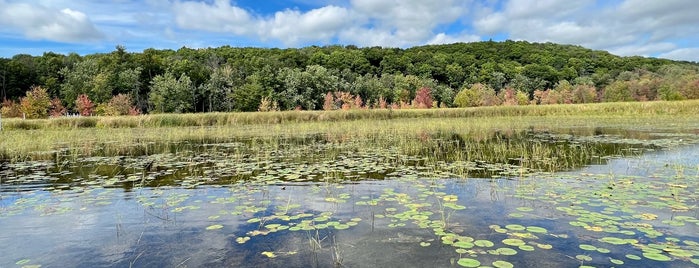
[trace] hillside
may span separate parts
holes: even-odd
[[[17,55],[9,59],[0,59],[2,81],[3,117],[11,117],[25,113],[32,117],[44,117],[50,114],[58,115],[70,111],[112,115],[145,112],[189,112],[279,110],[303,109],[310,110],[364,107],[430,107],[434,104],[445,107],[511,104],[532,104],[691,99],[699,98],[699,64],[641,57],[618,57],[607,52],[587,49],[579,46],[514,41],[496,42],[482,42],[424,46],[405,49],[394,48],[342,46],[310,47],[295,49],[222,47],[202,49],[182,48],[176,51],[149,49],[139,53],[127,52],[125,47],[119,46],[111,53],[86,55],[45,53],[41,56]],[[23,107],[19,102],[23,97],[28,106],[37,105],[40,107]]]

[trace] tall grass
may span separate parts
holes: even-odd
[[[530,167],[541,168],[549,164],[552,168],[579,165],[581,160],[599,154],[594,147],[586,147],[576,151],[563,151],[545,144],[527,141],[513,142],[522,132],[551,131],[592,135],[600,128],[613,128],[627,130],[645,130],[696,131],[699,127],[699,101],[683,102],[621,103],[584,105],[564,105],[459,109],[409,110],[362,110],[354,111],[185,114],[169,114],[132,117],[91,117],[38,120],[9,120],[0,134],[0,161],[20,161],[36,159],[77,158],[83,156],[147,155],[168,152],[190,150],[194,147],[212,143],[244,142],[246,154],[267,154],[269,150],[286,149],[297,145],[301,147],[317,140],[351,151],[370,150],[374,148],[394,148],[405,154],[423,157],[430,161],[447,160],[451,161],[480,160],[507,163],[514,159],[521,162],[531,161]],[[305,155],[332,158],[337,152],[321,152],[310,147]]]
[[[27,130],[31,129],[68,128],[115,128],[221,126],[298,123],[303,122],[325,122],[363,120],[371,119],[378,120],[409,118],[463,118],[486,117],[535,116],[565,116],[569,115],[584,116],[629,116],[652,115],[694,115],[699,114],[699,100],[667,102],[662,101],[652,102],[576,104],[528,106],[508,106],[438,109],[409,109],[393,110],[387,109],[336,111],[296,111],[241,113],[166,114],[159,114],[135,116],[109,117],[90,117],[58,118],[35,120],[3,119],[3,129],[9,130],[18,129]]]

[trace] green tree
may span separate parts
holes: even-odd
[[[152,111],[156,113],[180,113],[193,111],[194,99],[194,87],[189,77],[183,74],[177,79],[171,72],[167,72],[163,75],[156,76],[151,83],[149,98],[149,102],[153,108]]]

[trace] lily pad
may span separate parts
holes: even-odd
[[[456,263],[463,267],[479,267],[481,263],[478,260],[469,258],[460,258]]]
[[[473,242],[476,246],[481,247],[493,247],[494,245],[494,243],[490,241],[486,240],[477,240]]]
[[[516,247],[520,246],[525,245],[525,242],[523,240],[514,238],[507,238],[509,239],[504,239],[502,242],[503,244],[511,246],[516,246]]]
[[[223,225],[219,224],[214,224],[216,225],[211,225],[207,227],[206,226],[206,230],[215,230],[223,228]]]
[[[493,267],[500,268],[512,268],[515,266],[511,263],[506,261],[500,260],[496,261],[495,261],[492,263]]]

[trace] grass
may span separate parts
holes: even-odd
[[[424,157],[429,161],[447,160],[452,161],[480,160],[492,162],[507,163],[514,159],[529,161],[528,167],[542,169],[568,168],[582,165],[581,161],[602,153],[598,147],[584,146],[574,150],[564,150],[539,141],[529,140],[522,133],[547,131],[574,132],[580,135],[592,135],[602,127],[626,130],[699,130],[699,101],[678,102],[612,103],[575,105],[509,106],[457,109],[401,110],[301,111],[253,113],[165,114],[130,117],[89,117],[34,120],[3,119],[3,130],[0,134],[0,159],[12,162],[43,159],[74,158],[85,156],[147,155],[168,152],[192,150],[191,146],[216,143],[245,142],[247,150],[241,153],[262,155],[271,150],[296,146],[302,147],[317,141],[342,145],[342,150],[358,151],[374,148],[398,148],[402,153]],[[332,158],[338,154],[331,149],[322,153],[309,146],[306,156]]]
[[[159,114],[136,116],[108,117],[84,117],[41,119],[37,120],[3,119],[3,130],[14,130],[84,128],[122,128],[185,127],[224,126],[279,124],[310,122],[329,122],[363,120],[376,120],[430,118],[514,117],[519,116],[606,116],[695,115],[699,114],[699,100],[668,102],[661,101],[653,102],[608,103],[528,106],[508,106],[440,109],[415,109],[393,110],[388,109],[336,111],[295,111],[273,112],[239,113],[166,114]]]

